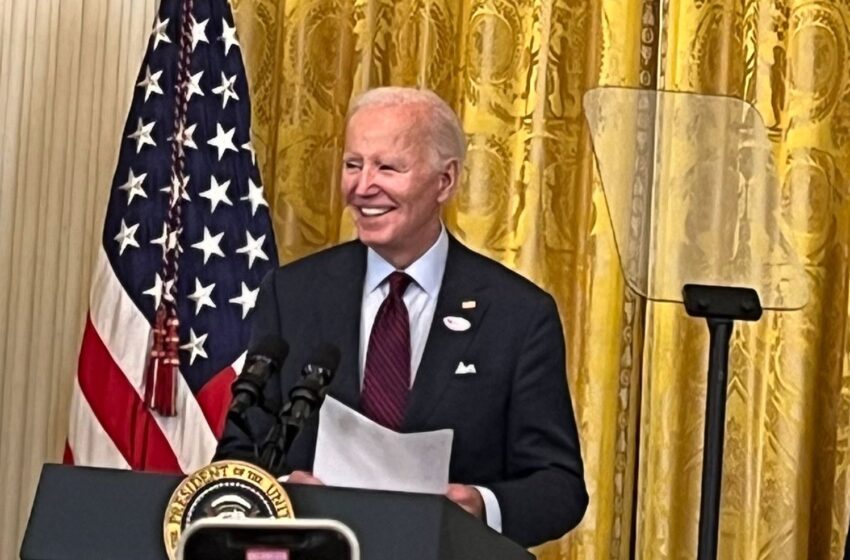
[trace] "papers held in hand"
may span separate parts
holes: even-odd
[[[448,488],[449,463],[454,430],[449,429],[407,434],[401,434],[382,426],[328,396],[320,412],[318,433],[313,470],[313,474],[327,485],[369,489],[444,494]]]

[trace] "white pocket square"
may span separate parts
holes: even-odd
[[[473,374],[477,373],[475,366],[473,363],[468,364],[468,365],[461,361],[458,365],[455,371],[455,374]]]

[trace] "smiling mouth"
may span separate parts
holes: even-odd
[[[361,215],[365,217],[376,217],[384,215],[393,210],[393,208],[381,207],[359,207],[358,209]]]

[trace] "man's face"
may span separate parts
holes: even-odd
[[[356,112],[348,122],[341,184],[343,196],[355,219],[360,240],[398,268],[405,268],[425,252],[440,234],[440,207],[450,196],[457,177],[457,160],[439,165],[434,151],[429,147],[430,137],[420,123],[428,116],[420,105],[401,105],[388,107],[366,107]]]

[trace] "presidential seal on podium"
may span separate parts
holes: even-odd
[[[287,494],[275,477],[257,466],[242,461],[218,461],[210,464],[187,476],[173,492],[166,507],[163,528],[166,551],[171,560],[175,560],[178,542],[182,533],[192,522],[206,518],[233,519],[256,518],[294,518],[291,502]]]

